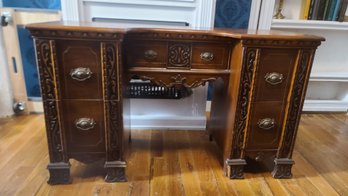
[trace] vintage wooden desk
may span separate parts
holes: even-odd
[[[274,178],[291,178],[292,153],[309,76],[316,48],[325,40],[321,37],[289,33],[222,29],[128,28],[110,24],[54,22],[53,23],[34,24],[27,26],[35,39],[37,61],[39,69],[43,102],[44,107],[50,159],[48,166],[50,177],[48,183],[59,184],[71,182],[69,158],[73,158],[85,162],[105,158],[105,167],[107,171],[106,182],[126,181],[125,171],[126,161],[123,156],[127,146],[130,132],[125,129],[123,115],[130,108],[124,90],[130,78],[134,76],[164,86],[182,88],[193,88],[203,85],[209,81],[213,82],[213,96],[211,114],[208,125],[208,131],[221,150],[225,174],[231,179],[243,178],[243,168],[247,164],[246,157],[259,161],[274,156],[274,169],[272,173]]]

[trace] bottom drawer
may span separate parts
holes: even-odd
[[[247,142],[247,149],[273,149],[278,148],[279,141],[280,139],[283,122],[284,116],[284,109],[283,111],[284,106],[282,102],[276,102],[270,101],[272,102],[258,102],[253,104],[251,111],[251,118],[249,122],[249,134]]]
[[[63,110],[62,113],[63,121],[63,125],[67,141],[68,153],[81,152],[105,152],[105,140],[103,102],[101,101],[97,101],[63,100],[62,105]]]

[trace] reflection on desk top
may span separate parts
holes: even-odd
[[[89,32],[112,33],[126,34],[133,33],[150,33],[155,32],[168,33],[195,34],[215,36],[230,38],[243,39],[269,39],[304,40],[322,41],[326,40],[323,37],[311,35],[290,32],[270,30],[271,31],[261,30],[235,29],[219,28],[208,28],[186,27],[160,26],[148,27],[141,27],[133,25],[129,25],[113,23],[89,22],[55,21],[57,22],[51,22],[30,24],[25,27],[32,31],[39,30],[47,30],[80,31]],[[37,34],[33,33],[34,37]]]

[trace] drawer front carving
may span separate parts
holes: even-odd
[[[92,41],[71,41],[63,40],[61,41],[56,41],[57,61],[60,68],[60,82],[62,95],[62,99],[102,99],[101,70],[100,43]]]
[[[127,50],[127,57],[128,65],[130,66],[151,67],[166,67],[167,59],[167,50],[168,46],[167,42],[159,41],[133,41],[135,42],[130,42],[126,44]]]
[[[226,69],[228,68],[229,48],[224,45],[212,44],[193,44],[192,49],[192,66],[190,67],[197,69]]]
[[[104,122],[103,101],[84,101],[66,100],[62,102],[62,107],[64,112],[63,117],[64,130],[67,137],[68,147],[70,152],[105,152],[104,126]]]
[[[249,134],[247,144],[247,149],[274,149],[278,147],[279,140],[281,133],[282,126],[283,120],[283,106],[282,102],[275,102],[260,102],[252,104],[252,114],[251,118],[249,122]]]
[[[256,89],[255,101],[281,101],[285,99],[288,93],[291,83],[291,79],[294,67],[296,62],[297,56],[297,49],[261,49],[260,55],[259,66],[257,73],[256,84]]]

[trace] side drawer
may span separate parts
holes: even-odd
[[[255,101],[281,101],[285,100],[288,93],[289,88],[291,84],[291,79],[292,75],[296,62],[298,51],[297,49],[280,49],[261,49],[256,81],[256,89]]]
[[[102,95],[101,56],[101,51],[100,42],[94,41],[86,41],[64,40],[56,40],[56,51],[57,61],[59,69],[59,75],[60,81],[61,95],[62,99],[101,99]]]
[[[65,133],[67,139],[68,151],[73,153],[78,152],[105,152],[105,131],[103,105],[103,101],[85,101],[69,100],[65,100],[61,102],[63,111],[61,111],[63,118],[63,125]]]
[[[251,118],[249,121],[249,134],[247,142],[247,149],[272,149],[277,148],[280,140],[284,116],[284,107],[282,102],[260,102],[252,104]]]

